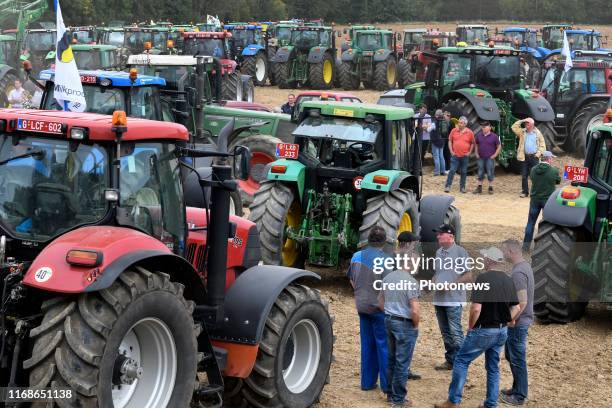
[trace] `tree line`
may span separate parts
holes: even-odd
[[[65,21],[68,25],[99,24],[120,21],[127,23],[152,20],[168,20],[174,22],[203,22],[207,14],[216,15],[223,21],[246,21],[279,20],[291,18],[322,18],[329,23],[376,23],[422,21],[462,21],[495,20],[539,21],[602,24],[610,24],[612,20],[612,9],[608,0],[336,0],[132,0],[60,0]],[[54,16],[50,10],[47,20],[54,21]]]

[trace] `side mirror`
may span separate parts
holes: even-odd
[[[247,180],[249,176],[250,163],[251,159],[251,154],[249,149],[244,146],[238,145],[234,147],[234,154],[233,169],[234,177],[241,180]]]

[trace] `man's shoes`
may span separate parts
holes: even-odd
[[[520,194],[520,197],[523,198],[528,197],[528,194],[527,194],[523,192],[523,193]]]
[[[453,365],[451,364],[447,361],[444,362],[444,363],[434,366],[435,370],[442,371],[446,370],[449,371],[453,369]]]
[[[501,394],[500,399],[502,403],[514,406],[521,406],[526,402],[515,395],[511,395]]]
[[[448,401],[446,401],[443,403],[434,405],[434,408],[458,408],[461,406],[458,404],[454,404]]]
[[[494,187],[490,186],[488,188],[488,193],[492,195],[494,192],[493,188]]]
[[[444,191],[445,193],[449,193],[450,191],[450,186],[445,186]]]
[[[513,394],[513,390],[512,388],[508,388],[506,389],[502,389],[500,392],[501,394],[506,395],[511,395]]]
[[[462,188],[460,188],[460,192],[462,193],[466,193],[466,188],[464,187]]]
[[[422,376],[420,374],[411,371],[408,376],[408,380],[418,380],[422,379]]]
[[[481,194],[482,192],[482,185],[478,185],[476,189],[474,190],[473,194]]]
[[[404,402],[402,403],[391,403],[391,408],[405,408],[412,407],[413,405],[412,401],[408,400],[404,400]]]

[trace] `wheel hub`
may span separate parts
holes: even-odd
[[[113,385],[130,385],[134,383],[134,381],[141,377],[142,377],[143,371],[142,367],[140,367],[137,361],[120,353],[115,361],[113,372]]]

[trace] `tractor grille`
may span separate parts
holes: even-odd
[[[191,243],[193,244],[188,244],[187,248],[185,252],[185,259],[191,263],[193,264],[194,256],[195,258],[195,253],[197,248],[196,244]]]
[[[195,266],[197,271],[200,272],[204,270],[205,262],[204,249],[206,248],[203,246],[199,246],[197,251],[196,262]]]

